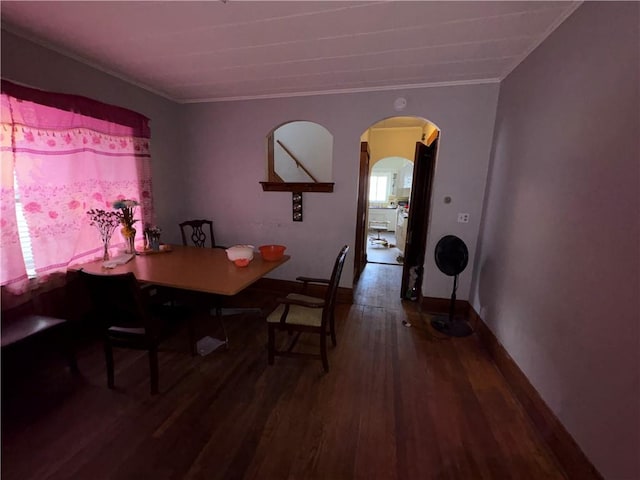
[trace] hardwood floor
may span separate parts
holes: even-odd
[[[160,352],[160,395],[149,395],[147,358],[143,352],[116,350],[116,390],[107,390],[101,344],[91,341],[77,354],[81,377],[71,377],[62,360],[52,359],[48,368],[36,370],[8,386],[3,378],[2,447],[2,479],[353,479],[559,479],[566,478],[475,337],[445,339],[428,327],[428,317],[420,314],[415,303],[402,304],[399,294],[401,268],[368,264],[354,293],[354,305],[337,305],[338,346],[329,350],[330,373],[324,375],[320,361],[278,357],[273,367],[266,366],[266,324],[258,317],[238,316],[225,319],[231,343],[230,350],[193,357],[188,352],[186,331],[173,338]],[[273,306],[273,299],[254,292],[249,300]],[[200,334],[215,333],[216,325],[212,322],[200,324]],[[316,338],[302,339],[300,348],[315,348]]]

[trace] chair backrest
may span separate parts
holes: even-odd
[[[179,224],[181,231],[183,245],[189,245],[187,238],[187,233],[190,233],[189,237],[193,245],[200,247],[205,247],[208,237],[210,241],[210,247],[213,248],[216,246],[213,231],[213,222],[210,220],[206,220],[193,220],[185,221]],[[188,232],[186,227],[190,227],[190,232]]]
[[[153,337],[158,333],[158,329],[150,314],[149,305],[145,300],[135,276],[132,272],[121,274],[92,274],[81,270],[79,274],[87,288],[93,305],[93,314],[102,324],[104,328],[114,327],[135,328],[144,328],[146,336]]]
[[[330,280],[325,296],[325,305],[322,322],[326,324],[333,312],[334,308],[340,279],[347,253],[349,249],[348,245],[343,246],[338,255],[335,262]]]

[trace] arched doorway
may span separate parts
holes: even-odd
[[[357,281],[368,260],[367,250],[370,228],[376,224],[369,221],[372,216],[370,207],[378,208],[388,215],[386,210],[393,209],[397,219],[399,215],[404,215],[401,221],[406,222],[396,236],[397,246],[403,253],[402,264],[403,271],[402,284],[397,287],[401,297],[417,300],[420,293],[430,207],[433,176],[439,136],[439,130],[436,125],[423,118],[402,116],[385,119],[370,126],[361,136],[360,166],[354,268],[354,283]],[[373,166],[386,158],[405,158],[412,162],[412,175],[408,178],[405,170],[395,172],[395,185],[387,183],[387,191],[382,195],[379,191],[373,203],[370,197],[371,191],[377,191],[371,184]],[[393,172],[389,172],[388,181],[393,182]],[[384,230],[384,224],[379,224],[379,230]],[[375,182],[385,183],[375,178]],[[398,229],[398,221],[393,228]]]
[[[369,174],[367,239],[366,243],[366,263],[376,263],[387,264],[399,267],[403,264],[407,222],[409,197],[413,175],[413,157],[409,158],[397,156],[383,157],[370,165]]]

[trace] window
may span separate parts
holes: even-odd
[[[148,119],[140,114],[82,97],[46,92],[16,85],[2,79],[1,112],[1,130],[9,134],[0,135],[2,183],[0,191],[2,213],[0,237],[0,285],[17,294],[27,291],[34,276],[40,281],[53,273],[66,271],[68,265],[94,259],[104,249],[97,227],[91,226],[87,213],[90,209],[110,210],[113,201],[123,198],[135,199],[142,205],[139,211],[141,223],[154,223],[151,189],[151,173]]]
[[[22,204],[20,200],[19,191],[17,183],[17,179],[14,171],[15,204],[16,216],[21,249],[27,274],[29,278],[34,278],[36,275],[31,239],[26,221]]]
[[[387,196],[388,176],[384,175],[385,176],[372,175],[370,179],[369,202],[383,202],[387,201]]]

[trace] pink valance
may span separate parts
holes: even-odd
[[[14,119],[15,123],[34,126],[41,128],[74,128],[82,126],[109,135],[150,138],[149,119],[139,113],[120,107],[103,103],[86,97],[69,94],[48,92],[15,84],[2,78],[1,83],[2,93],[14,98],[32,103],[26,115]],[[75,114],[55,115],[56,109]]]

